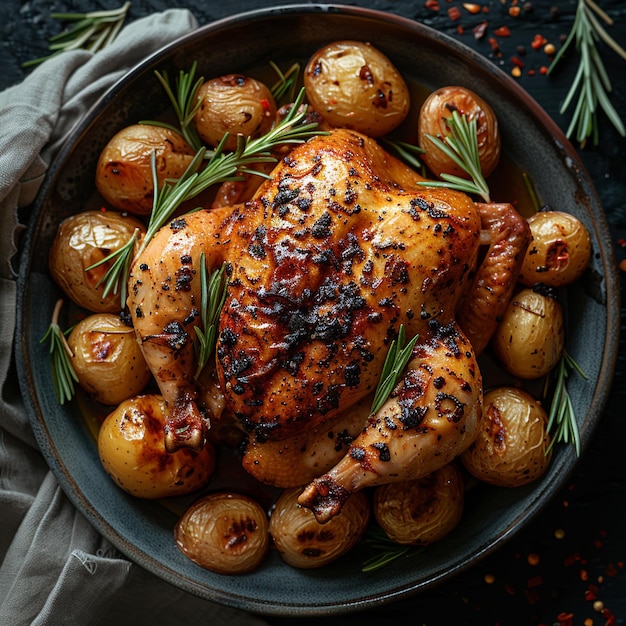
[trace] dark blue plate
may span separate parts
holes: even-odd
[[[279,615],[325,615],[364,608],[425,589],[471,565],[504,542],[538,512],[566,482],[578,460],[572,446],[558,446],[547,475],[532,485],[510,490],[481,486],[470,491],[462,523],[448,538],[415,555],[398,560],[390,567],[368,574],[360,572],[366,553],[361,547],[329,567],[305,572],[287,567],[275,552],[257,572],[243,576],[221,576],[198,567],[179,552],[172,537],[176,516],[162,503],[137,500],[118,489],[102,469],[93,438],[75,407],[59,406],[53,389],[47,348],[39,343],[49,323],[59,292],[47,273],[46,254],[60,220],[83,209],[93,193],[95,164],[99,153],[113,133],[132,122],[157,116],[168,104],[153,71],[167,69],[172,77],[198,60],[199,74],[208,77],[264,66],[273,61],[286,66],[294,59],[304,60],[321,45],[339,39],[368,40],[388,55],[405,76],[431,88],[452,84],[467,85],[492,104],[500,123],[507,157],[528,172],[543,203],[574,213],[590,230],[593,248],[592,264],[584,279],[568,290],[568,350],[590,378],[571,377],[567,386],[578,417],[583,453],[599,419],[610,385],[616,358],[619,321],[618,294],[610,236],[598,198],[578,156],[556,125],[528,94],[489,61],[451,38],[405,18],[353,7],[308,4],[252,12],[215,22],[195,31],[145,60],[105,94],[73,131],[50,170],[36,204],[36,210],[28,229],[19,282],[19,323],[16,355],[24,394],[39,445],[67,495],[96,528],[132,560],[179,587],[210,600],[256,612]]]

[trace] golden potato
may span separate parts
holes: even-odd
[[[99,402],[108,405],[116,405],[128,398],[141,392],[151,378],[151,373],[146,363],[132,328],[126,325],[118,316],[107,313],[98,313],[87,317],[76,324],[68,338],[68,343],[73,353],[72,362],[82,388]]]
[[[203,498],[192,505],[177,522],[174,533],[177,546],[187,557],[202,567],[221,574],[244,574],[256,569],[266,557],[270,544],[267,515],[261,506],[251,498],[242,494],[228,493],[214,493]]]
[[[384,54],[368,43],[347,40],[332,43],[318,50],[309,60],[304,72],[304,84],[309,103],[332,126],[352,129],[373,137],[379,137],[392,131],[404,121],[410,109],[410,95],[406,82],[392,63]]]
[[[560,304],[551,297],[533,289],[524,289],[511,299],[492,338],[492,345],[496,355],[506,370],[513,375],[523,379],[535,379],[547,374],[558,362],[563,354],[565,337],[563,312]]]
[[[433,174],[439,176],[444,173],[469,179],[469,175],[465,172],[448,156],[429,139],[428,135],[442,139],[450,133],[447,121],[455,110],[469,121],[476,120],[478,150],[482,172],[485,177],[489,176],[499,163],[501,152],[501,143],[498,122],[493,109],[473,91],[461,86],[447,86],[432,92],[421,106],[418,122],[418,144],[425,153],[420,156]]]
[[[591,258],[591,244],[588,229],[574,216],[560,211],[543,211],[535,214],[528,219],[533,239],[526,253],[518,280],[529,287],[540,282],[548,286],[559,287],[572,283],[580,277],[588,266]]]
[[[551,454],[548,449],[550,439],[547,430],[548,418],[542,406],[526,391],[513,387],[504,386],[490,391],[485,395],[483,415],[480,422],[479,434],[474,442],[461,456],[462,463],[471,474],[480,480],[497,486],[510,487],[520,486],[536,480],[545,472],[550,462]]]
[[[152,153],[155,153],[155,166],[159,188],[167,178],[175,179],[180,178],[193,158],[194,152],[180,134],[167,128],[145,124],[136,124],[127,127],[115,134],[100,154],[96,168],[96,187],[106,202],[110,203],[113,207],[139,215],[149,215],[153,208],[154,186],[151,162]]]
[[[164,427],[167,408],[163,398],[155,393],[136,396],[124,401],[106,417],[100,428],[98,438],[98,450],[103,467],[120,488],[134,496],[151,499],[188,494],[204,486],[215,470],[215,449],[209,442],[198,452],[185,448],[169,453],[165,450],[164,437]]]
[[[373,500],[373,513],[378,523],[390,539],[399,544],[408,545],[427,545],[446,536],[457,526],[462,516],[464,500],[464,482],[462,472],[455,463],[450,463],[418,480],[396,482],[376,487]]]
[[[110,262],[104,263],[90,270],[86,269],[127,244],[134,232],[138,232],[138,242],[145,233],[145,227],[138,219],[113,211],[85,211],[69,217],[60,224],[49,253],[49,267],[52,277],[64,292],[69,297],[78,305],[92,312],[105,312],[114,313],[122,310],[119,293],[110,292],[103,298],[104,285],[98,285],[110,267]]]
[[[366,529],[370,514],[370,506],[368,496],[362,491],[353,493],[345,503],[340,514],[323,524],[318,523],[312,511],[299,505],[297,500],[302,488],[288,489],[279,497],[271,514],[269,528],[274,544],[284,561],[293,567],[304,569],[311,569],[323,566],[335,560],[347,552],[359,541]]]
[[[263,135],[271,129],[276,116],[276,104],[269,88],[263,83],[255,79],[239,74],[231,74],[208,80],[200,86],[198,94],[201,104],[193,119],[200,139],[214,148],[218,145],[226,133],[230,133],[224,145],[226,150],[235,150],[237,143],[237,135],[253,138]]]

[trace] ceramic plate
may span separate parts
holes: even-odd
[[[543,203],[572,212],[585,223],[592,236],[593,260],[585,278],[568,291],[569,351],[589,377],[588,381],[572,376],[568,387],[579,421],[583,452],[599,419],[608,392],[617,351],[618,297],[609,233],[597,196],[573,148],[543,110],[510,78],[471,49],[418,23],[397,16],[351,7],[307,4],[259,11],[235,16],[200,28],[145,60],[110,90],[77,126],[48,173],[27,234],[20,283],[17,357],[23,391],[40,447],[67,495],[92,524],[123,553],[148,570],[183,589],[213,601],[261,613],[280,615],[324,615],[361,609],[428,588],[470,566],[521,528],[564,484],[578,460],[571,446],[559,446],[547,474],[535,484],[513,490],[482,487],[470,491],[462,523],[449,537],[414,556],[397,560],[393,566],[368,574],[360,571],[366,552],[361,547],[329,567],[309,572],[286,567],[275,552],[257,572],[243,576],[223,576],[206,571],[185,558],[175,545],[172,532],[176,516],[160,503],[140,501],[119,490],[102,470],[92,435],[75,407],[59,406],[52,386],[47,347],[40,345],[59,292],[47,273],[46,254],[60,220],[83,209],[92,192],[96,158],[110,137],[123,126],[159,115],[168,105],[153,71],[157,69],[174,76],[198,60],[199,74],[208,77],[267,66],[271,60],[287,67],[292,60],[305,61],[319,46],[337,39],[368,40],[389,56],[404,75],[431,90],[449,83],[470,86],[492,105],[499,119],[506,155],[529,174]]]

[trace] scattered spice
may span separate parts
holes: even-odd
[[[527,558],[527,560],[530,565],[535,566],[539,564],[540,562],[540,558],[538,554],[534,553],[530,553]]]
[[[498,37],[506,37],[510,36],[510,30],[508,26],[502,26],[494,30],[494,34]]]
[[[546,55],[551,56],[555,54],[556,52],[556,48],[553,43],[548,43],[544,46],[543,50]]]
[[[554,531],[554,535],[556,539],[560,540],[564,538],[565,536],[565,532],[563,529],[559,528]]]
[[[511,17],[515,17],[519,16],[520,12],[521,12],[520,7],[516,6],[513,6],[509,8],[508,12]]]
[[[488,584],[493,584],[495,581],[495,576],[492,574],[485,574],[484,579],[485,583]]]
[[[436,11],[439,11],[440,8],[438,0],[426,0],[425,4],[425,8]]]
[[[486,33],[488,23],[487,21],[483,21],[477,25],[472,31],[475,39],[478,40],[482,39]]]
[[[560,626],[573,626],[573,615],[572,613],[568,613],[562,612],[557,617]]]
[[[460,9],[456,6],[452,6],[447,10],[450,21],[456,21],[461,18],[461,13]]]
[[[475,14],[481,11],[481,9],[480,5],[472,3],[465,3],[461,6],[467,11],[471,14]]]

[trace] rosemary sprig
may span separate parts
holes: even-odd
[[[409,360],[411,356],[413,348],[419,336],[415,335],[405,346],[405,328],[401,323],[397,338],[392,341],[387,354],[371,407],[371,414],[377,413],[384,404],[392,391]]]
[[[204,253],[202,253],[200,270],[201,284],[201,312],[202,328],[195,326],[197,366],[194,379],[197,380],[213,352],[216,342],[218,320],[226,298],[225,263],[219,269],[213,271],[209,278]]]
[[[65,51],[80,49],[85,49],[95,53],[112,43],[119,33],[131,4],[130,0],[116,10],[96,11],[84,13],[52,13],[51,18],[74,23],[72,27],[50,38],[49,48],[51,55],[27,61],[21,65],[25,68],[34,66]]]
[[[60,405],[73,398],[75,389],[75,383],[78,383],[78,377],[71,361],[73,354],[67,342],[65,334],[61,329],[58,322],[60,311],[63,304],[63,300],[59,299],[56,304],[53,313],[52,320],[44,336],[41,338],[40,343],[44,343],[49,340],[50,346],[49,351],[50,355],[53,383]],[[67,332],[71,332],[70,328]]]
[[[155,71],[155,75],[163,87],[172,105],[179,124],[178,128],[168,123],[156,120],[143,121],[139,123],[165,127],[180,133],[195,152],[201,149],[202,145],[193,123],[193,119],[202,101],[197,96],[198,90],[204,81],[203,77],[194,78],[198,63],[194,61],[189,72],[180,71],[175,84],[175,90],[172,86],[168,73]]]
[[[446,182],[432,181],[425,181],[418,184],[433,187],[445,187],[459,190],[466,193],[479,195],[485,202],[490,203],[490,193],[481,168],[475,119],[469,120],[455,109],[446,121],[450,131],[443,139],[431,135],[427,135],[430,141],[434,144],[450,158],[464,171],[470,176],[471,181],[451,174],[441,173],[440,178]]]
[[[270,64],[278,76],[278,80],[271,88],[271,92],[278,106],[285,103],[289,103],[293,101],[295,94],[296,85],[301,67],[299,63],[295,63],[289,67],[287,71],[283,73],[281,69],[271,60]]]
[[[239,136],[236,151],[225,153],[223,149],[227,136],[224,137],[202,170],[200,166],[204,163],[206,148],[200,148],[181,177],[173,183],[166,182],[159,188],[156,174],[155,155],[152,153],[152,167],[154,192],[153,207],[146,232],[136,256],[140,254],[158,231],[167,223],[182,203],[195,197],[212,185],[230,180],[237,180],[242,173],[261,174],[249,166],[256,163],[277,161],[276,157],[271,154],[272,150],[280,145],[301,143],[319,133],[316,123],[301,123],[306,117],[307,107],[302,105],[305,91],[301,90],[288,114],[273,128],[263,136],[253,139]],[[128,269],[132,262],[134,245],[127,245],[86,269],[90,269],[110,261],[115,261],[107,271],[102,280],[106,286],[104,296],[111,291],[124,293],[122,285],[128,278]],[[199,207],[188,212],[199,211]]]
[[[423,170],[424,167],[419,155],[423,154],[424,150],[418,146],[405,141],[395,140],[388,138],[382,138],[381,141],[387,146],[394,150],[401,159],[416,170]]]
[[[566,387],[566,380],[569,375],[568,369],[573,369],[583,378],[587,380],[587,376],[569,353],[565,350],[562,357],[553,372],[555,380],[547,430],[551,436],[551,440],[546,452],[550,451],[555,443],[572,443],[575,447],[576,455],[580,456],[580,438],[576,418],[570,397]]]
[[[598,19],[596,15],[610,26],[614,21],[592,0],[578,0],[573,26],[565,42],[549,67],[548,74],[552,72],[572,42],[580,54],[579,66],[565,99],[560,110],[561,115],[566,112],[578,92],[578,98],[566,136],[570,139],[574,134],[581,147],[585,146],[587,140],[592,136],[594,145],[598,144],[599,139],[597,113],[601,108],[620,135],[625,136],[626,130],[620,117],[610,101],[608,94],[612,91],[612,85],[596,45],[597,40],[601,39],[622,58],[626,60],[626,51],[611,38]]]
[[[370,524],[366,532],[366,535],[363,541],[368,547],[376,551],[376,553],[364,561],[361,568],[361,572],[369,573],[382,568],[401,557],[419,550],[414,546],[403,545],[393,542],[377,524]]]

